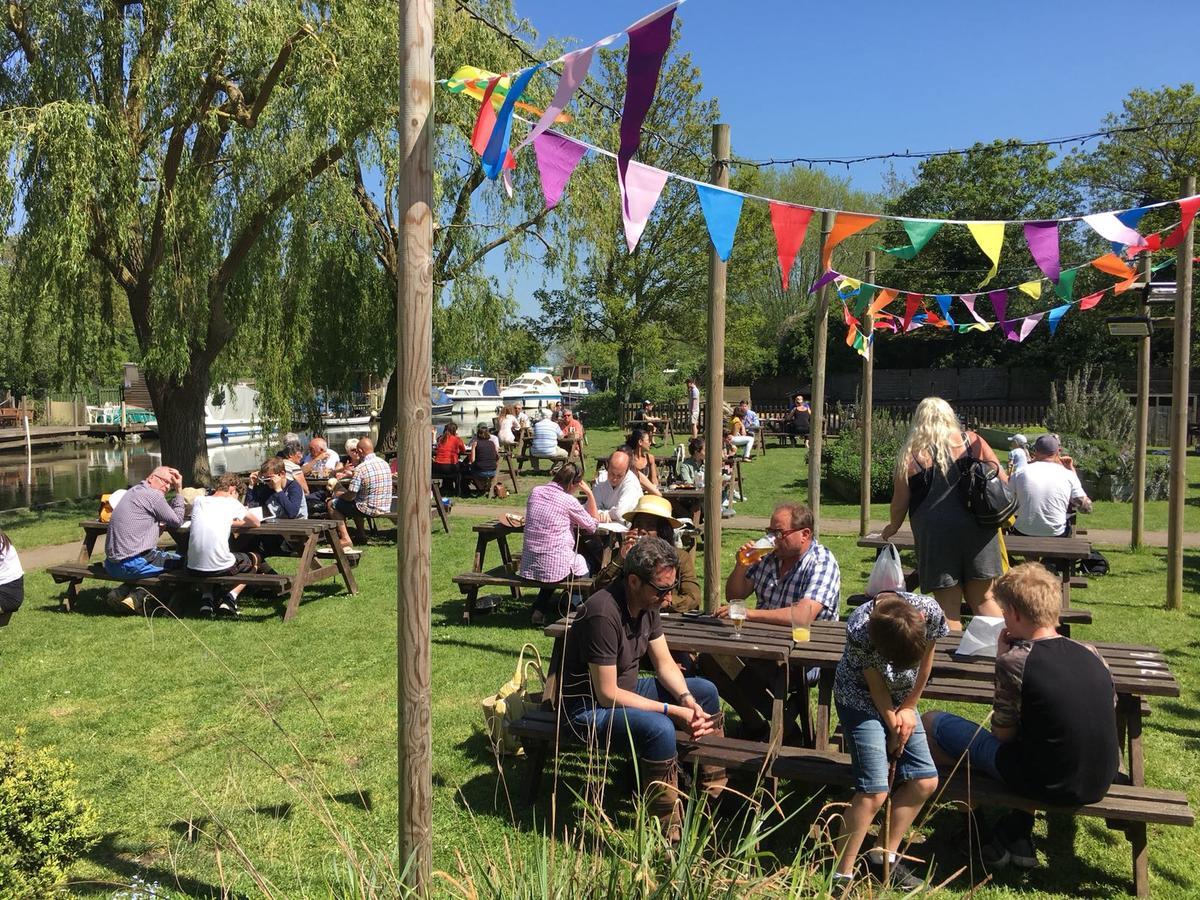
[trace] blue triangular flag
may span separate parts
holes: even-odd
[[[546,63],[539,63],[519,73],[514,78],[503,103],[497,113],[493,129],[481,159],[481,167],[484,173],[489,179],[494,180],[500,175],[510,142],[512,122],[516,103],[532,78]]]
[[[732,252],[734,236],[740,219],[744,197],[740,194],[712,186],[696,184],[697,191],[712,243],[720,259],[724,261],[728,260]]]
[[[950,306],[953,298],[952,295],[943,294],[941,295],[936,295],[936,300],[941,310],[942,316],[951,327],[956,326],[950,314]]]
[[[1051,309],[1047,314],[1047,321],[1050,332],[1053,336],[1061,319],[1071,307],[1072,304],[1064,304]],[[1129,227],[1135,227],[1131,223]]]
[[[1148,208],[1134,208],[1116,214],[1116,218],[1128,227],[1136,230],[1138,224],[1148,211]],[[1126,246],[1118,242],[1110,242],[1114,253],[1120,255]]]

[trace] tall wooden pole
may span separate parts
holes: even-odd
[[[431,468],[429,459],[432,308],[433,174],[434,0],[401,0],[399,47],[402,81],[399,92],[398,134],[402,165],[398,187],[397,207],[402,217],[400,244],[401,261],[397,301],[397,596],[399,855],[401,868],[407,865],[407,883],[421,898],[428,895],[431,866],[432,767],[430,674],[431,550],[430,517]]]
[[[1182,609],[1183,593],[1183,550],[1185,497],[1188,483],[1186,472],[1188,429],[1190,349],[1192,333],[1192,302],[1194,241],[1194,230],[1189,226],[1177,250],[1176,278],[1177,288],[1174,328],[1173,389],[1171,416],[1171,442],[1169,502],[1167,608]],[[1183,186],[1183,197],[1195,195],[1196,176],[1186,176]]]
[[[808,466],[809,505],[814,516],[814,538],[819,537],[821,489],[821,457],[825,416],[824,406],[826,355],[828,324],[829,286],[825,285],[819,292],[815,314],[812,384],[810,444]],[[821,227],[822,233],[821,248],[822,254],[834,224],[835,213],[827,211],[822,213]]]
[[[721,603],[723,592],[721,557],[722,520],[721,511],[723,444],[723,392],[725,376],[725,329],[726,265],[710,245],[710,282],[708,316],[708,371],[705,425],[705,486],[704,507],[705,551],[705,609],[713,613]],[[712,129],[712,146],[713,160],[709,182],[720,187],[728,187],[731,145],[729,124],[713,124]]]
[[[873,333],[873,316],[869,311],[863,317],[862,324],[867,341],[866,352],[862,366],[862,380],[859,410],[862,429],[860,501],[860,515],[859,530],[860,536],[864,536],[869,532],[872,494],[871,488],[872,476],[873,378],[873,345],[870,340]],[[865,254],[865,268],[867,281],[873,285],[875,276],[875,252],[869,249]]]
[[[1138,551],[1144,544],[1144,512],[1149,421],[1150,343],[1149,334],[1138,341],[1137,378],[1137,398],[1133,495],[1132,502],[1131,548]],[[1151,276],[1151,253],[1144,252],[1141,260],[1142,280],[1148,292]],[[1139,313],[1148,319],[1150,311],[1145,292]]]

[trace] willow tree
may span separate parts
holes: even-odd
[[[193,479],[208,476],[203,407],[216,379],[241,373],[281,385],[296,360],[294,352],[272,352],[261,336],[270,332],[289,351],[283,299],[313,210],[309,193],[350,152],[355,142],[390,114],[397,75],[395,7],[377,0],[295,3],[290,0],[176,0],[151,4],[125,0],[9,0],[0,14],[0,149],[9,164],[0,169],[0,199],[9,227],[17,221],[14,280],[26,299],[85,330],[89,322],[78,306],[93,299],[83,289],[98,272],[128,308],[159,425],[164,459]]]

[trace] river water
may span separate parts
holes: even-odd
[[[80,498],[97,498],[102,494],[132,485],[145,478],[151,470],[162,463],[158,440],[147,439],[140,442],[116,445],[102,442],[90,442],[34,451],[30,458],[23,452],[0,452],[0,511]],[[214,474],[247,472],[255,469],[278,449],[278,442],[251,443],[209,446],[210,465]],[[364,427],[350,429],[328,429],[326,435],[332,448],[342,453],[346,439],[364,435]],[[307,445],[308,434],[300,433],[301,440]]]

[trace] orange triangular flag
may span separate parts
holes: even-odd
[[[868,309],[868,315],[873,315],[891,303],[898,295],[898,291],[893,289],[881,289],[878,298],[873,301]]]
[[[1091,261],[1091,265],[1100,271],[1122,279],[1127,279],[1136,275],[1133,269],[1124,262],[1115,253],[1111,252]]]
[[[845,239],[877,222],[879,217],[854,213],[838,212],[832,230],[825,242],[822,252],[822,263],[824,271],[828,271],[832,268],[831,261],[833,249]]]

